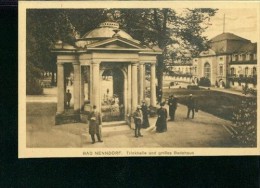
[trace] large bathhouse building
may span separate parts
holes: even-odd
[[[240,89],[246,85],[252,88],[256,88],[257,61],[257,43],[252,43],[250,40],[243,38],[231,33],[223,33],[218,35],[210,40],[210,49],[206,51],[201,52],[198,57],[193,59],[192,66],[192,73],[194,82],[197,83],[200,78],[205,77],[209,79],[212,86],[225,87],[230,87]]]

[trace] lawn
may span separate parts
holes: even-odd
[[[193,94],[193,95],[197,102],[199,109],[227,120],[232,120],[233,112],[240,104],[241,102],[245,97],[246,96],[240,96],[233,94],[226,93],[218,91],[213,91],[204,89],[196,90],[190,90],[186,89],[182,88],[184,89],[170,89],[164,90],[164,98],[168,98],[170,94],[174,94],[177,96],[179,103],[186,105],[189,94]]]

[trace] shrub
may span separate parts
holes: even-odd
[[[235,135],[239,142],[244,145],[253,147],[256,146],[256,138],[257,118],[257,111],[256,102],[257,102],[255,98],[246,98],[241,101],[241,103],[234,109],[233,114],[232,122],[233,120],[233,125],[237,133]]]
[[[187,89],[192,90],[199,90],[200,89],[199,86],[195,85],[189,85],[188,84]]]
[[[27,62],[26,69],[26,94],[29,95],[38,95],[43,94],[43,87],[42,89],[39,79],[40,81],[41,75],[41,69],[40,69],[32,64],[33,63]]]
[[[43,94],[43,89],[40,84],[38,80],[36,79],[30,79],[32,80],[28,80],[26,84],[26,94],[29,95],[39,95]]]
[[[199,82],[199,86],[210,87],[211,85],[211,83],[209,79],[205,77],[201,77],[203,78],[200,78]]]

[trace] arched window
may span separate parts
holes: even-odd
[[[248,67],[246,67],[245,70],[245,76],[248,76]]]
[[[211,70],[210,65],[209,63],[205,63],[204,66],[204,76],[209,79],[210,79],[211,74]]]
[[[242,67],[240,65],[238,68],[238,73],[239,75],[242,74]]]
[[[223,65],[220,65],[219,68],[219,74],[222,75],[223,75]]]
[[[256,67],[253,67],[253,74],[255,77],[256,73]]]

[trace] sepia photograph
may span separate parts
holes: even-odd
[[[19,1],[19,8],[19,154],[19,158],[50,157],[120,157],[143,156],[196,156],[219,155],[259,155],[257,95],[258,86],[257,82],[259,50],[257,46],[259,41],[259,28],[260,2],[204,2],[204,4],[184,2],[102,2],[39,2]]]

